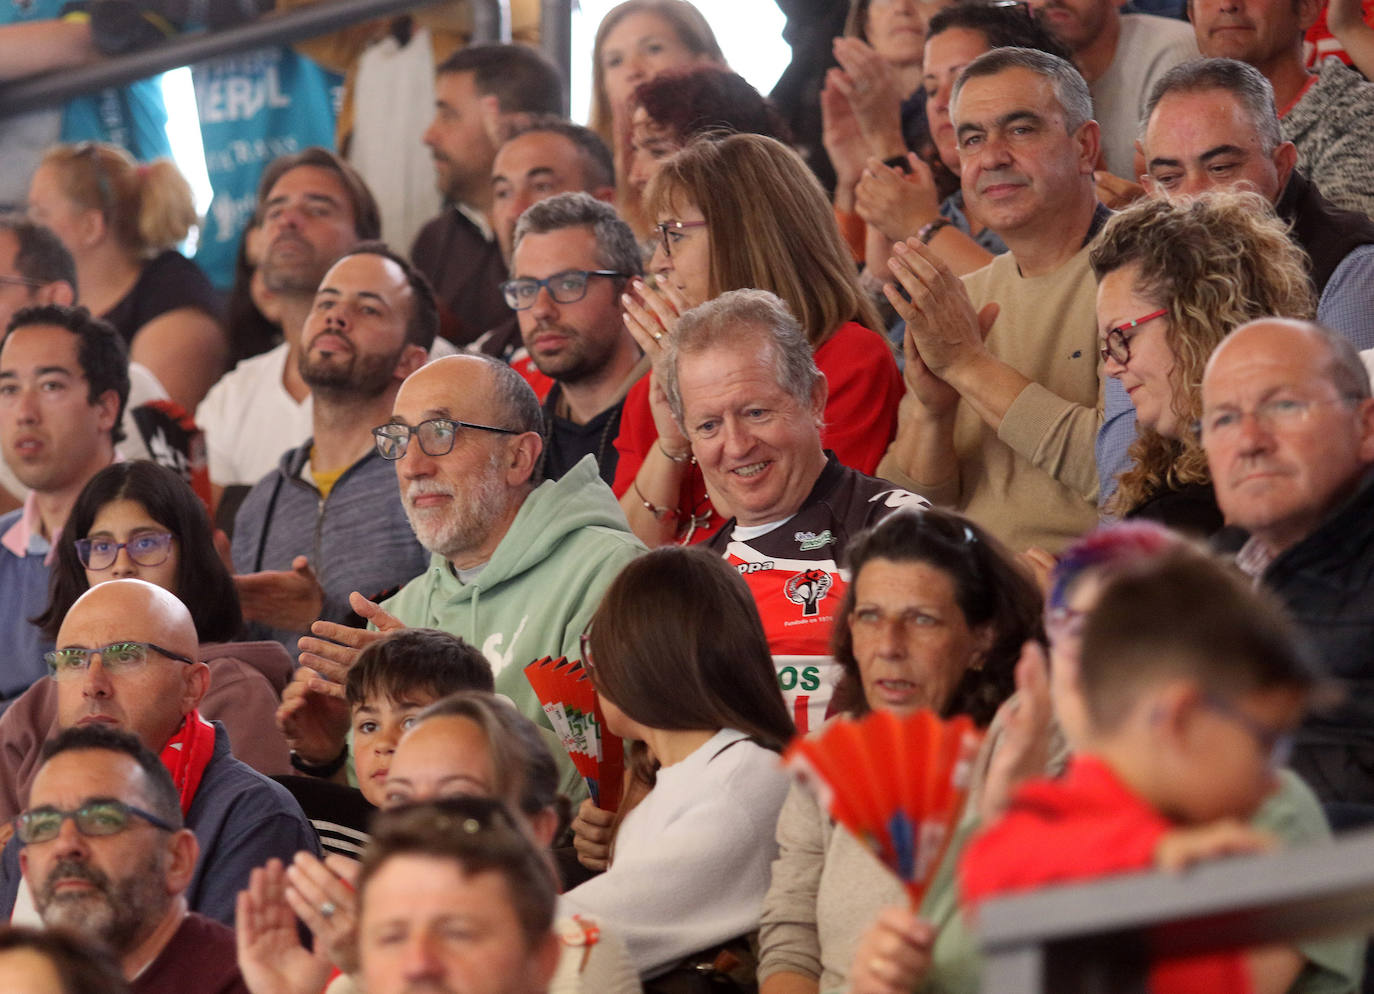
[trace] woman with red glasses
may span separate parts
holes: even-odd
[[[1236,327],[1259,316],[1310,317],[1315,307],[1304,257],[1264,199],[1253,193],[1217,193],[1187,201],[1147,200],[1120,212],[1106,226],[1090,259],[1098,280],[1097,317],[1104,372],[1120,385],[1107,384],[1107,420],[1113,417],[1113,398],[1123,389],[1133,408],[1138,432],[1127,453],[1129,463],[1105,509],[1118,516],[1147,518],[1194,534],[1211,535],[1222,527],[1204,454],[1193,427],[1201,414],[1201,379],[1213,348]],[[1107,461],[1100,436],[1098,454],[1100,473]]]

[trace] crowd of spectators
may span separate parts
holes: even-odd
[[[0,988],[42,992],[621,994],[714,990],[771,994],[969,994],[980,989],[979,908],[989,898],[1048,886],[1314,845],[1374,822],[1374,88],[1374,32],[1348,0],[1191,0],[1187,10],[1111,0],[851,0],[845,22],[786,1],[797,61],[770,100],[729,67],[704,16],[687,0],[624,0],[596,31],[590,126],[570,122],[560,73],[530,44],[473,44],[459,3],[200,68],[204,112],[227,77],[300,84],[278,110],[323,84],[309,55],[348,79],[334,148],[268,134],[215,193],[214,253],[237,249],[233,288],[178,248],[197,221],[185,179],[128,127],[79,128],[90,100],[0,123],[1,201],[27,210],[0,216],[0,781]],[[791,741],[879,711],[903,718],[924,711],[980,730],[968,785],[919,903],[777,758]],[[210,12],[167,0],[98,0],[11,18],[0,30],[5,79],[93,62],[194,27],[262,16],[254,0]],[[1152,992],[1330,994],[1363,990],[1364,936],[1335,934],[1143,963]],[[579,661],[626,759],[617,805],[582,776],[525,667],[556,656]],[[533,11],[517,3],[520,37],[535,36]]]

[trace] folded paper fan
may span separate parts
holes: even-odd
[[[904,717],[880,710],[859,719],[838,719],[816,736],[795,739],[784,755],[784,761],[815,793],[834,819],[852,833],[903,881],[913,907],[917,907],[952,835],[968,791],[970,773],[982,737],[966,715],[943,721],[927,710]]]
[[[607,731],[595,689],[581,663],[563,658],[544,657],[525,666],[526,676],[562,745],[568,753],[579,773],[587,782],[593,802],[604,809],[615,810],[619,803],[623,777],[623,745],[619,737]]]

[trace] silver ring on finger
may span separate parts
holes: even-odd
[[[327,920],[331,918],[338,911],[336,904],[331,901],[325,901],[320,905],[319,910],[320,914]]]

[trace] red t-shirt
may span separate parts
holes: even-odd
[[[1032,781],[1016,791],[1006,814],[968,845],[959,863],[962,902],[972,905],[990,897],[1059,884],[1146,870],[1154,866],[1156,847],[1162,836],[1175,826],[1122,783],[1107,764],[1092,756],[1075,756],[1062,779]],[[1151,994],[1247,994],[1253,989],[1244,953],[1230,952],[1155,960],[1150,971]]]
[[[824,414],[823,447],[833,450],[842,464],[871,476],[894,434],[903,385],[893,353],[885,337],[853,321],[842,325],[815,353],[816,364],[827,380],[829,394]],[[623,410],[620,431],[615,443],[620,455],[613,490],[620,498],[630,487],[657,436],[649,403],[649,377],[645,376],[628,393]],[[693,465],[684,480],[678,507],[706,521],[695,528],[689,541],[694,544],[713,536],[725,521],[711,506],[699,468]],[[684,535],[685,516],[679,526],[679,538]]]
[[[1351,60],[1342,43],[1331,34],[1327,24],[1327,9],[1324,3],[1318,19],[1306,33],[1303,46],[1305,63],[1308,69],[1316,70],[1324,59],[1335,56],[1347,65],[1351,65]],[[1363,0],[1362,5],[1363,19],[1366,24],[1374,25],[1374,0]]]
[[[520,354],[512,358],[510,365],[516,371],[529,383],[542,405],[555,381],[541,372],[526,351],[522,350]]]

